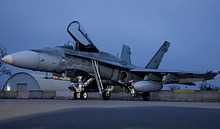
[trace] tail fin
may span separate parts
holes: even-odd
[[[170,45],[171,44],[167,41],[166,40],[157,52],[146,66],[145,68],[158,69],[159,66],[163,58],[164,54],[168,51]]]
[[[128,63],[132,63],[131,62],[130,54],[131,55],[130,47],[126,45],[124,45],[122,46],[121,59],[122,59],[128,62]]]

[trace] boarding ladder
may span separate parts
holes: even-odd
[[[90,60],[92,61],[92,63],[94,70],[95,77],[98,87],[100,95],[101,93],[102,95],[102,92],[104,89],[100,74],[98,67],[98,61],[94,60]]]

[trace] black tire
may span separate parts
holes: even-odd
[[[77,99],[81,99],[81,93],[79,92],[74,92],[74,99],[79,100]]]
[[[150,99],[150,92],[143,92],[142,96],[144,101],[149,101]]]
[[[111,93],[107,91],[104,91],[102,94],[102,99],[105,100],[109,100],[111,95]]]
[[[86,92],[81,92],[81,98],[85,100],[89,99],[88,98],[88,93]]]

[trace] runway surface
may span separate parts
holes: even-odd
[[[140,101],[121,101],[83,100],[63,100],[21,99],[0,99],[0,129],[7,129],[11,128],[22,129],[58,129],[62,128],[77,129],[115,129],[119,128],[124,129],[191,129],[220,129],[220,102],[161,102],[152,101],[148,102]]]

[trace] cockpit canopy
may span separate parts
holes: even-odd
[[[97,53],[100,51],[97,48],[92,42],[89,38],[88,35],[85,30],[80,24],[78,21],[74,21],[70,23],[67,28],[67,31],[74,40],[76,42],[75,45],[75,49],[76,51],[80,51],[93,52]]]

